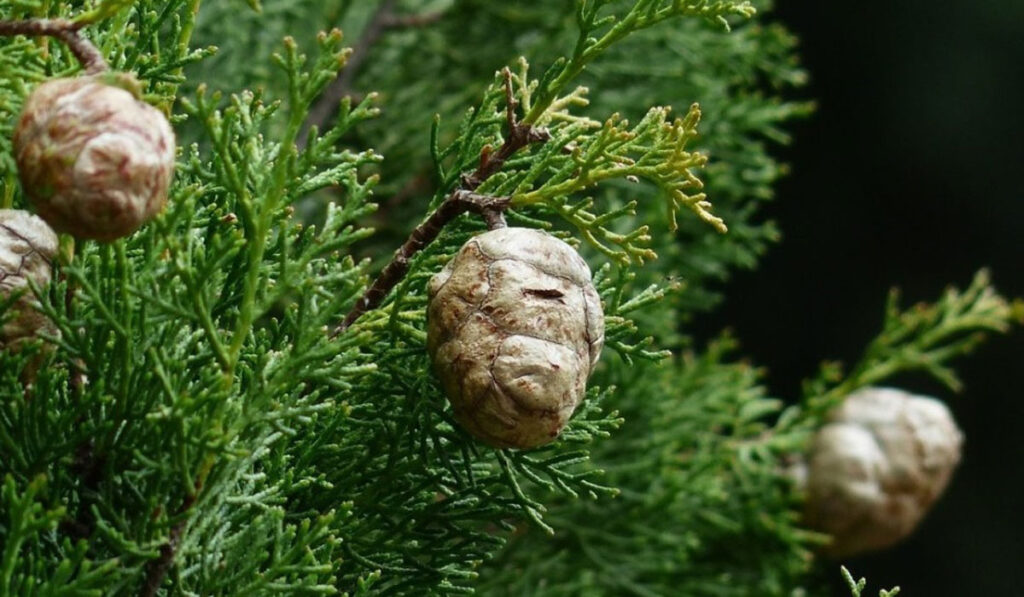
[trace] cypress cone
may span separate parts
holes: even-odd
[[[111,241],[132,233],[162,210],[166,201],[175,161],[175,138],[169,123],[160,111],[139,99],[137,82],[129,74],[105,75],[51,80],[38,86],[27,99],[14,135],[14,150],[23,189],[39,214],[55,229],[80,238]]]
[[[604,339],[604,315],[586,263],[571,246],[545,232],[524,228],[500,228],[470,239],[443,271],[432,278],[429,286],[428,349],[457,419],[468,432],[495,447],[532,448],[555,440],[585,394],[586,382],[599,357]]]
[[[909,536],[945,489],[959,460],[963,437],[947,407],[936,399],[889,388],[868,388],[852,394],[830,415],[830,420],[816,435],[807,463],[805,516],[809,525],[830,534],[834,541],[824,550],[831,556],[844,557],[888,547]]]

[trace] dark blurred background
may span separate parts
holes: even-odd
[[[779,199],[767,210],[785,234],[757,271],[740,274],[729,284],[726,304],[707,321],[708,329],[732,327],[749,355],[770,369],[769,385],[777,396],[798,396],[802,379],[814,374],[822,356],[851,363],[880,328],[884,298],[890,286],[902,287],[905,302],[936,299],[946,284],[966,285],[979,267],[991,267],[995,284],[1005,295],[1024,296],[1024,0],[903,0],[885,3],[856,4],[805,0],[781,0],[775,15],[802,39],[801,56],[812,77],[807,94],[818,102],[817,114],[795,127],[795,144],[783,153],[793,172],[778,188]],[[912,539],[887,552],[844,562],[857,576],[867,576],[872,592],[899,584],[905,595],[1024,595],[1024,354],[1024,328],[1007,337],[995,337],[978,352],[957,362],[967,389],[957,396],[920,377],[897,380],[905,388],[941,396],[949,403],[966,434],[964,460],[948,492]],[[837,581],[834,593],[848,595]]]

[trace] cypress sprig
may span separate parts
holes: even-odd
[[[853,597],[860,597],[866,588],[867,582],[865,578],[861,578],[855,581],[852,575],[846,567],[842,566],[840,570],[842,575],[850,590]],[[899,586],[889,590],[883,589],[879,591],[879,597],[894,597],[900,593]]]
[[[867,347],[860,361],[845,376],[837,363],[825,363],[818,377],[805,383],[804,392],[808,414],[812,418],[819,417],[832,408],[845,396],[862,387],[872,385],[903,371],[923,371],[955,392],[962,390],[962,385],[949,363],[954,358],[970,353],[991,333],[1006,333],[1016,323],[1024,321],[1024,306],[1019,301],[1011,302],[998,295],[991,285],[989,273],[981,269],[963,292],[950,286],[935,304],[922,303],[905,310],[900,309],[898,289],[891,291],[886,302],[882,332]]]

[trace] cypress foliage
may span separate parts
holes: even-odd
[[[51,285],[33,285],[42,312],[57,328],[19,351],[0,354],[0,595],[266,595],[299,594],[786,595],[814,587],[814,548],[827,539],[800,526],[801,503],[785,471],[831,408],[852,391],[908,370],[924,370],[957,390],[951,359],[972,349],[986,332],[1004,332],[1023,310],[995,294],[984,271],[963,291],[950,290],[934,304],[902,308],[894,293],[876,339],[849,370],[828,364],[799,397],[770,397],[728,334],[700,347],[687,334],[687,321],[715,305],[731,270],[753,266],[777,232],[758,212],[784,168],[769,152],[787,139],[786,123],[810,111],[810,103],[790,100],[804,80],[789,33],[770,21],[769,1],[606,0],[495,2],[480,0],[222,0],[103,0],[98,2],[0,1],[0,19],[74,18],[114,70],[135,73],[146,100],[172,118],[181,148],[167,210],[132,236],[107,244],[64,240]],[[530,451],[496,450],[475,441],[456,424],[426,354],[426,285],[467,239],[486,228],[475,213],[458,216],[421,252],[381,303],[342,329],[342,321],[412,228],[468,182],[476,194],[509,198],[509,224],[546,229],[578,247],[593,269],[606,316],[606,348],[585,401],[557,442]],[[12,157],[11,138],[23,100],[42,80],[80,75],[81,65],[59,40],[0,37],[0,207],[28,208]],[[510,123],[545,132],[476,181],[470,174],[511,139]],[[32,381],[22,374],[45,359]]]

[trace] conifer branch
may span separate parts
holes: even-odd
[[[354,48],[346,66],[338,75],[310,110],[298,141],[299,148],[305,147],[310,129],[315,126],[320,129],[327,124],[335,113],[340,102],[352,93],[352,85],[368,55],[370,50],[387,30],[410,27],[421,27],[435,22],[441,18],[442,13],[429,13],[422,15],[395,15],[396,0],[383,0],[375,11]]]
[[[510,70],[506,67],[502,72],[504,83],[506,107],[506,119],[509,133],[498,151],[492,152],[491,146],[485,146],[481,152],[479,165],[476,171],[471,174],[462,176],[462,188],[466,190],[475,190],[487,179],[500,170],[506,161],[518,151],[529,144],[544,142],[551,138],[550,134],[547,129],[519,122],[516,115],[518,102],[515,98],[512,83],[512,76]]]
[[[80,21],[72,21],[64,19],[27,19],[14,21],[0,21],[0,35],[11,36],[17,35],[34,36],[49,36],[63,41],[88,74],[97,74],[107,71],[109,68],[98,48],[90,41],[81,36],[79,32],[87,23]]]
[[[741,0],[681,2],[675,1],[663,3],[659,0],[639,0],[627,11],[620,15],[600,15],[601,9],[609,2],[598,0],[589,2],[583,1],[577,4],[576,19],[579,26],[579,34],[571,57],[555,63],[539,87],[536,100],[524,117],[524,121],[530,123],[541,121],[569,82],[576,78],[587,66],[610,47],[636,32],[653,26],[669,19],[685,16],[698,16],[716,23],[728,30],[729,24],[725,17],[732,15],[750,18],[756,11],[749,1]]]
[[[465,212],[473,212],[482,216],[491,229],[505,227],[503,211],[508,205],[509,197],[491,197],[477,194],[460,188],[453,193],[420,225],[414,230],[406,241],[396,252],[392,260],[350,311],[340,326],[335,329],[331,337],[335,337],[345,330],[363,314],[379,306],[388,293],[403,279],[409,269],[410,259],[418,252],[435,240],[446,224]]]
[[[481,151],[478,166],[474,172],[462,175],[460,187],[447,196],[441,204],[421,225],[417,227],[373,283],[356,303],[340,325],[331,334],[332,339],[345,330],[363,314],[378,307],[387,295],[404,277],[409,269],[409,260],[418,252],[435,240],[445,225],[464,213],[471,212],[478,214],[485,220],[489,229],[506,227],[503,211],[508,208],[510,201],[509,197],[495,197],[473,193],[481,184],[500,170],[506,161],[519,150],[533,143],[541,143],[550,139],[550,134],[546,129],[519,122],[516,113],[518,103],[514,96],[511,73],[506,67],[502,72],[504,79],[508,133],[502,145],[494,152],[488,144]]]

